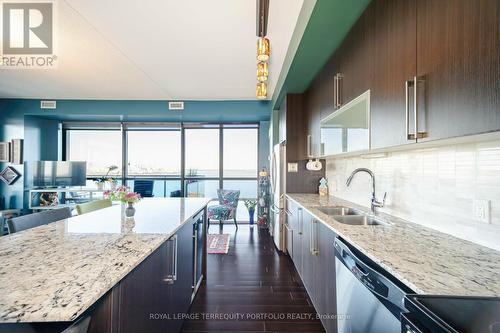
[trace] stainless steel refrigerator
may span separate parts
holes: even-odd
[[[271,187],[273,200],[271,204],[272,218],[271,217],[270,231],[277,249],[281,251],[285,251],[285,238],[284,225],[286,216],[284,211],[285,205],[286,173],[286,146],[283,142],[274,146],[271,158]]]

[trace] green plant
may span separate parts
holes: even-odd
[[[114,191],[105,191],[104,194],[105,198],[108,198],[113,201],[119,201],[123,203],[134,203],[138,202],[141,198],[140,194],[133,192],[128,191],[128,189],[124,186],[120,186]]]
[[[257,204],[257,201],[252,199],[246,199],[248,200],[244,200],[244,204],[248,211],[254,211]]]
[[[118,168],[118,166],[114,165],[112,165],[108,167],[108,170],[105,176],[98,178],[95,181],[95,183],[115,182],[117,181],[112,178],[108,177],[111,171],[117,170]]]

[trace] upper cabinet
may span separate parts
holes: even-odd
[[[316,156],[322,155],[320,139],[314,137],[320,129],[319,123],[338,109],[339,96],[343,104],[348,103],[366,91],[370,90],[371,148],[381,148],[500,130],[500,2],[496,0],[373,0],[308,90],[306,103],[308,110],[308,132],[312,135],[313,151]],[[335,77],[339,72],[341,78],[338,87]]]
[[[421,124],[427,135],[422,141],[439,139],[500,130],[500,0],[417,0],[417,75],[422,80],[425,97],[425,101],[421,103],[426,112]]]
[[[371,148],[379,148],[417,142],[412,134],[414,117],[411,106],[411,88],[410,84],[416,73],[416,0],[374,0],[364,14],[370,22],[370,31],[369,36],[371,48],[365,50],[371,57],[373,62],[370,79],[371,103],[371,121],[372,135]]]

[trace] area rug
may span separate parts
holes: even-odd
[[[229,249],[230,234],[209,234],[207,240],[207,250],[208,254],[227,254]]]

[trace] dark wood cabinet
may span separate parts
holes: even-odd
[[[319,129],[319,121],[333,111],[333,76],[338,72],[342,73],[342,93],[344,104],[370,88],[371,128],[371,148],[380,148],[489,132],[500,130],[500,13],[500,2],[496,0],[445,0],[441,1],[427,0],[374,0],[369,5],[307,91],[308,133],[313,135],[314,152],[319,150],[319,142],[314,135]],[[418,122],[418,135],[415,134],[415,117]],[[414,78],[417,78],[417,97],[414,88]],[[404,86],[408,80],[409,90]],[[320,110],[326,110],[327,114],[322,114]]]
[[[370,83],[372,64],[372,47],[369,32],[373,29],[371,16],[367,10],[358,20],[346,37],[342,43],[335,58],[338,63],[338,70],[342,75],[341,90],[342,104],[345,104],[362,94],[370,88]]]
[[[172,328],[170,320],[164,319],[150,320],[151,315],[163,314],[168,315],[173,313],[172,301],[173,293],[173,285],[169,284],[166,280],[169,274],[173,270],[172,263],[169,259],[173,257],[172,248],[170,245],[171,241],[167,241],[158,249],[147,258],[126,277],[120,283],[115,292],[119,292],[119,314],[117,319],[118,327],[118,332],[128,332],[132,333],[142,331],[167,331]]]
[[[176,279],[171,286],[172,288],[171,306],[173,314],[183,314],[188,312],[191,301],[194,271],[193,270],[193,233],[192,222],[185,224],[176,234],[176,250],[177,252],[174,257]],[[171,322],[172,332],[179,332],[183,323],[183,318],[174,318]]]
[[[166,241],[106,294],[84,315],[91,317],[89,333],[164,332],[179,332],[183,323],[182,315],[188,312],[191,302],[194,272],[193,257],[193,221],[188,221],[171,237]],[[205,226],[202,232],[206,232]]]
[[[381,148],[417,142],[415,138],[409,140],[406,134],[406,105],[405,82],[413,79],[416,74],[416,0],[375,0],[367,9],[364,15],[370,23],[369,37],[371,46],[373,63],[371,68],[370,93],[371,123],[371,148]]]
[[[417,7],[417,75],[422,78],[425,98],[421,105],[425,110],[425,118],[420,122],[427,135],[422,141],[453,137],[500,130],[500,1],[496,0],[417,0]]]

